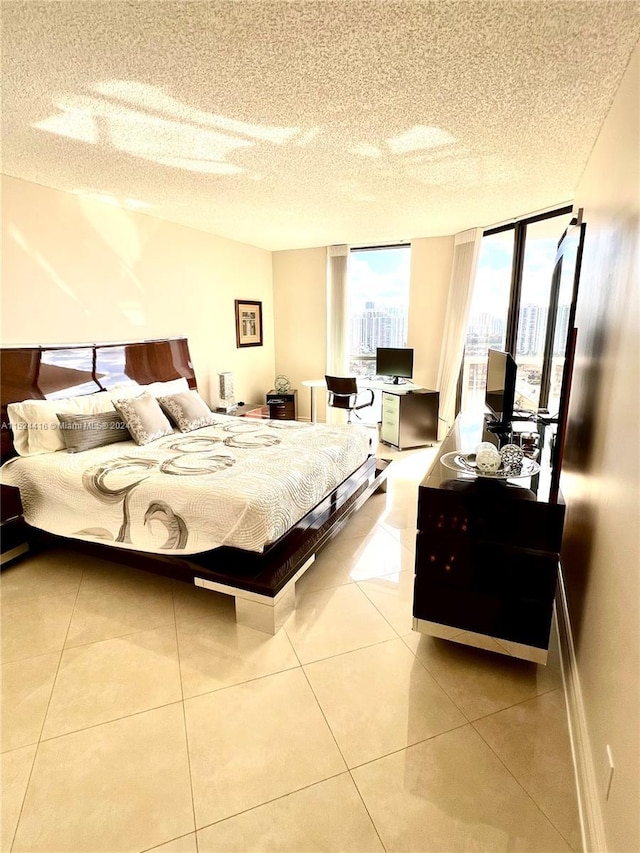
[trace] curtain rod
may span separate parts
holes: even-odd
[[[541,220],[547,218],[551,218],[556,215],[562,215],[572,211],[573,207],[571,201],[566,203],[532,212],[520,217],[516,217],[483,227],[484,234],[495,231],[496,232],[513,226],[519,222],[529,222],[537,219]]]
[[[350,246],[350,251],[367,251],[398,248],[410,248],[410,240],[391,244],[372,245],[354,246]]]

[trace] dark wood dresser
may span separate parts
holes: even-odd
[[[537,461],[541,470],[532,477],[501,480],[483,478],[446,467],[441,460],[447,454],[473,452],[480,441],[498,442],[495,436],[486,432],[481,416],[460,415],[439,450],[438,455],[419,488],[413,617],[413,630],[455,641],[457,635],[467,644],[487,647],[485,638],[490,637],[495,651],[542,663],[546,663],[565,510],[561,495],[557,503],[549,503],[551,427],[526,425],[539,447]]]

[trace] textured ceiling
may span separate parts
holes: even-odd
[[[473,226],[491,224],[570,200],[640,33],[639,3],[571,0],[393,2],[389,0],[326,2],[205,2],[66,0],[59,2],[2,2],[3,91],[2,146],[4,173],[41,184],[117,202],[158,217],[273,250],[341,243],[377,243],[453,233]]]

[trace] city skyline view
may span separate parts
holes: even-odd
[[[409,245],[369,250],[351,250],[349,259],[348,302],[349,371],[357,375],[374,376],[376,347],[406,347],[407,341],[411,254]],[[486,361],[489,348],[504,349],[513,258],[513,232],[506,231],[483,237],[475,277],[466,336],[463,375],[463,407],[477,408],[483,405],[486,379]],[[551,281],[556,253],[558,224],[539,223],[539,232],[532,226],[525,250],[520,310],[517,330],[518,392],[524,406],[537,407],[547,327]],[[554,405],[560,386],[570,307],[570,293],[561,292],[556,318],[550,405]]]
[[[375,357],[377,347],[406,347],[407,339],[411,253],[408,245],[371,250],[351,250],[349,259],[348,298],[349,371],[356,375],[371,376],[375,375]]]

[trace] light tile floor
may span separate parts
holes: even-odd
[[[152,850],[176,853],[307,851],[515,851],[547,853],[580,849],[577,810],[557,649],[546,667],[414,633],[410,630],[417,487],[435,451],[383,452],[392,460],[387,494],[377,493],[329,546],[297,586],[297,610],[275,638],[235,624],[231,598],[60,549],[26,558],[2,573],[2,851],[111,853]]]

